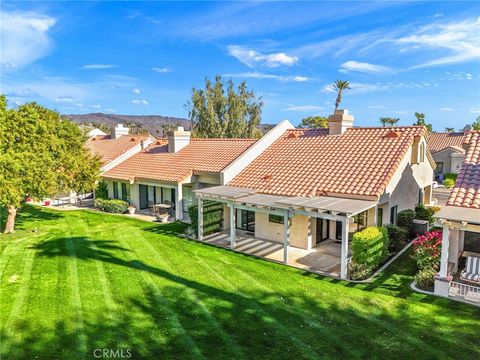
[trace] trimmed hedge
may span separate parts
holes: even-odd
[[[385,225],[388,232],[389,236],[390,243],[389,248],[390,251],[396,253],[406,246],[410,238],[410,234],[408,230],[404,228],[394,225]]]
[[[414,221],[416,215],[415,211],[411,209],[407,209],[402,211],[398,213],[397,218],[397,225],[402,228],[407,230],[410,234],[412,233],[413,225],[413,219]]]
[[[223,204],[218,202],[210,201],[204,201],[203,206],[203,234],[208,235],[220,231],[223,227]],[[198,236],[198,205],[194,204],[189,207],[188,210],[189,216],[191,220],[191,226],[196,236]]]
[[[123,213],[127,212],[129,204],[125,201],[117,199],[96,199],[95,202],[95,207],[103,211],[110,213]]]
[[[374,267],[369,265],[362,264],[358,264],[354,262],[350,262],[349,265],[349,276],[351,280],[364,280],[368,278],[373,272],[374,271]]]
[[[95,198],[98,199],[108,199],[108,190],[107,183],[104,181],[99,181],[99,182],[96,189],[95,190]]]
[[[389,241],[387,228],[381,227],[368,227],[363,230],[354,234],[353,236],[352,245],[353,261],[357,264],[367,265],[369,266],[376,267],[384,260],[388,257],[388,251]]]
[[[453,180],[455,182],[457,180],[458,174],[452,173],[446,173],[444,178],[447,179]]]
[[[433,207],[427,208],[422,204],[418,204],[415,208],[415,217],[416,219],[425,220],[429,222],[429,223],[433,223],[434,218],[433,217],[436,211],[436,207]]]
[[[455,185],[455,181],[452,179],[446,179],[443,181],[443,185],[444,185],[446,189],[451,189]]]

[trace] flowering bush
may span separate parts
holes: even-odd
[[[442,233],[441,231],[431,231],[433,232],[428,232],[413,241],[414,252],[413,257],[415,260],[419,269],[432,268],[437,269],[441,255]]]

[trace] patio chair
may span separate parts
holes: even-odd
[[[476,283],[480,283],[480,257],[470,256],[468,256],[466,261],[466,265],[464,270],[461,272],[460,277],[463,280],[470,282]]]

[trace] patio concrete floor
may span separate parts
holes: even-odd
[[[333,240],[329,239],[322,242],[310,250],[302,249],[290,246],[289,253],[288,265],[313,272],[334,277],[339,277],[340,271],[340,256],[341,244]],[[234,250],[240,252],[264,258],[270,260],[283,263],[283,244],[266,240],[256,238],[249,234],[241,231],[237,231],[236,246]],[[229,233],[223,232],[207,235],[204,239],[205,242],[221,247],[230,248],[230,238]]]

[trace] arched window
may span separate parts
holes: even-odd
[[[420,145],[420,151],[419,149],[420,153],[419,155],[420,159],[420,162],[423,162],[425,159],[425,145],[426,144],[422,143]]]

